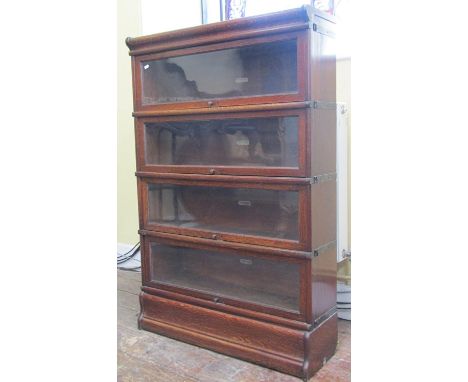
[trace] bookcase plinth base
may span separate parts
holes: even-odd
[[[318,371],[322,366],[335,352],[337,340],[337,314],[335,313],[311,331],[300,330],[284,327],[279,325],[239,316],[157,296],[142,292],[140,296],[141,310],[139,318],[139,328],[241,359],[302,378],[306,380]]]

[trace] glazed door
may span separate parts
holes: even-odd
[[[148,269],[145,275],[148,286],[169,290],[216,302],[216,303],[242,307],[295,318],[304,317],[304,302],[307,291],[305,287],[306,267],[306,260],[295,258],[286,258],[279,256],[269,256],[247,251],[243,251],[177,242],[160,238],[150,238],[145,245],[148,262]]]
[[[281,176],[306,176],[306,115],[304,110],[281,111],[249,113],[225,113],[212,115],[146,118],[139,120],[137,124],[138,158],[138,168],[143,171],[183,173]]]
[[[306,33],[289,33],[280,35],[236,41],[184,49],[144,56],[136,56],[134,62],[134,80],[136,84],[136,110],[156,110],[193,108],[282,102],[305,101],[305,85]]]
[[[308,211],[306,206],[311,197],[307,184],[291,185],[268,183],[260,185],[256,183],[242,183],[211,181],[195,182],[188,180],[162,179],[145,179],[140,185],[142,194],[144,223],[145,229],[234,242],[239,242],[293,249],[307,250],[309,242],[308,235],[310,228],[309,215],[303,212]]]

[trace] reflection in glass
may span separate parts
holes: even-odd
[[[148,205],[149,223],[187,228],[192,228],[222,232],[279,238],[298,241],[299,237],[298,230],[298,191],[274,190],[239,188],[187,186],[168,184],[148,184]]]
[[[146,164],[153,165],[208,165],[278,167],[298,167],[298,117],[278,117],[177,122],[158,122],[145,124],[145,146]]]
[[[297,48],[296,40],[286,40],[209,52],[141,62],[142,80],[142,105],[178,102],[184,102],[196,100],[292,93],[297,91]]]
[[[164,283],[183,288],[188,288],[211,294],[290,310],[299,311],[300,278],[299,271],[299,264],[283,261],[264,259],[229,251],[229,253],[210,251],[151,243],[151,268],[153,281]]]

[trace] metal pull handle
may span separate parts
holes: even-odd
[[[214,102],[213,101],[209,101],[207,102],[208,106],[208,107],[212,107],[214,104]]]
[[[210,175],[214,175],[216,172],[216,170],[214,169],[210,169],[209,172]]]

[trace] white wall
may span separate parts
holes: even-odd
[[[136,179],[134,174],[136,170],[134,130],[134,122],[132,117],[133,105],[131,65],[131,59],[128,53],[128,49],[125,43],[125,38],[141,35],[141,25],[140,0],[118,0],[117,7],[117,101],[117,240],[121,243],[133,244],[139,241],[138,230],[137,192]]]
[[[251,16],[281,11],[283,10],[290,9],[298,8],[305,4],[311,4],[311,0],[247,0],[245,12],[245,16]]]
[[[201,5],[201,0],[169,0],[165,1],[145,0],[141,0],[142,16],[142,34],[145,35],[169,31],[189,27],[196,26],[202,24]]]

